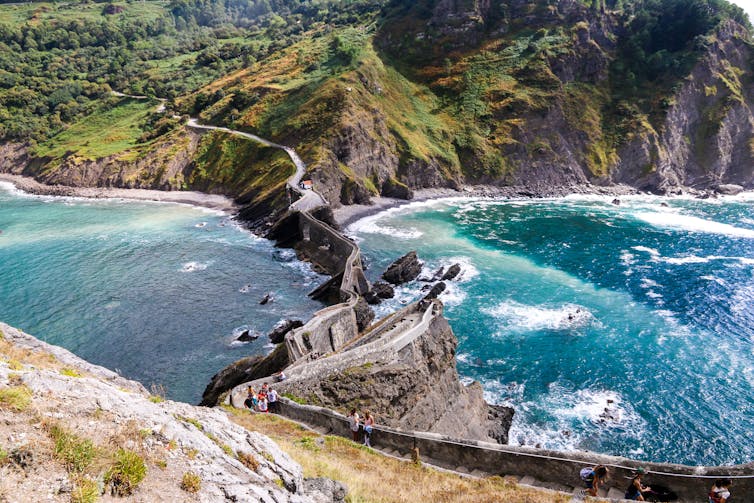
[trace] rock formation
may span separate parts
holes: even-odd
[[[418,259],[415,250],[410,252],[398,259],[389,266],[382,276],[387,282],[397,285],[411,281],[417,277],[420,273],[422,268],[422,264]]]
[[[92,465],[85,472],[101,485],[109,455],[126,448],[146,464],[146,476],[135,488],[135,499],[142,501],[245,501],[302,503],[344,501],[345,489],[338,483],[304,479],[301,468],[268,438],[232,423],[224,410],[198,407],[151,397],[140,384],[127,380],[108,370],[85,362],[64,349],[49,345],[4,324],[0,323],[0,437],[0,447],[10,453],[11,466],[0,466],[0,498],[9,501],[61,501],[84,479],[74,471],[66,472],[64,460],[56,460],[49,432],[54,428],[67,432],[68,438],[87,439],[97,446],[98,456],[103,457],[104,467]],[[198,476],[198,492],[192,496],[180,487],[186,473]],[[7,397],[23,397],[18,401]]]
[[[295,320],[285,319],[279,321],[273,328],[273,329],[268,335],[271,343],[275,344],[279,344],[283,342],[285,335],[291,330],[303,326],[303,322],[300,320]]]

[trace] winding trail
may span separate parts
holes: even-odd
[[[202,125],[194,118],[190,118],[186,126],[197,129],[210,130],[217,130],[247,138],[269,147],[278,148],[284,150],[289,156],[296,168],[296,172],[288,179],[287,184],[291,191],[301,194],[300,198],[289,206],[291,210],[304,211],[309,211],[322,206],[327,206],[328,202],[319,194],[313,190],[303,190],[298,187],[306,171],[306,165],[293,148],[277,144],[253,134],[231,129],[224,127]]]

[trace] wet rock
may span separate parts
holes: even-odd
[[[261,305],[265,305],[269,303],[274,301],[274,297],[272,293],[270,292],[269,292],[260,300],[259,304]]]
[[[411,251],[391,264],[383,274],[382,278],[391,284],[398,285],[411,281],[417,278],[422,268],[422,264],[418,259],[415,251]]]
[[[457,277],[461,270],[460,264],[456,263],[451,266],[439,280],[444,281],[452,280]]]
[[[394,297],[395,293],[393,288],[390,284],[380,281],[376,281],[372,286],[372,290],[376,296],[382,299],[389,299]]]
[[[258,332],[254,332],[248,329],[243,331],[242,331],[240,335],[238,336],[236,340],[242,342],[249,342],[257,339],[260,335]]]
[[[612,204],[617,206],[621,204],[621,200],[616,198],[612,200]]]
[[[283,342],[286,334],[296,328],[303,326],[303,322],[300,320],[284,319],[276,323],[272,331],[267,335],[273,344],[279,344]]]
[[[368,291],[363,296],[366,301],[369,305],[377,305],[381,303],[383,301],[372,291]]]
[[[423,300],[428,300],[437,298],[446,288],[446,284],[443,282],[439,282],[434,285],[427,295],[425,296]]]

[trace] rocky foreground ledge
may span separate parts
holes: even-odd
[[[304,479],[301,467],[267,437],[232,423],[222,409],[210,409],[166,400],[149,394],[142,385],[80,359],[66,350],[50,345],[0,322],[0,502],[41,501],[94,501],[80,498],[87,495],[111,494],[121,496],[123,501],[289,502],[293,503],[344,501],[344,486],[327,479]]]

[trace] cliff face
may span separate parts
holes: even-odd
[[[48,345],[0,322],[0,492],[0,501],[71,501],[71,495],[86,489],[97,494],[119,488],[111,475],[119,450],[127,450],[145,466],[145,477],[132,487],[134,493],[124,501],[253,501],[278,502],[342,501],[343,487],[304,480],[300,466],[295,463],[268,438],[232,423],[223,410],[198,407],[151,397],[140,384],[122,378],[104,368],[89,364],[63,349]],[[196,477],[194,486],[185,484],[187,472]],[[67,450],[77,445],[81,446],[76,452]]]
[[[754,159],[753,155],[754,119],[750,105],[754,96],[749,82],[752,74],[752,47],[744,41],[749,35],[738,25],[729,21],[719,30],[702,58],[674,95],[660,128],[646,127],[621,149],[613,180],[635,184],[641,188],[671,191],[680,186],[705,188],[733,182],[750,188],[754,185]]]

